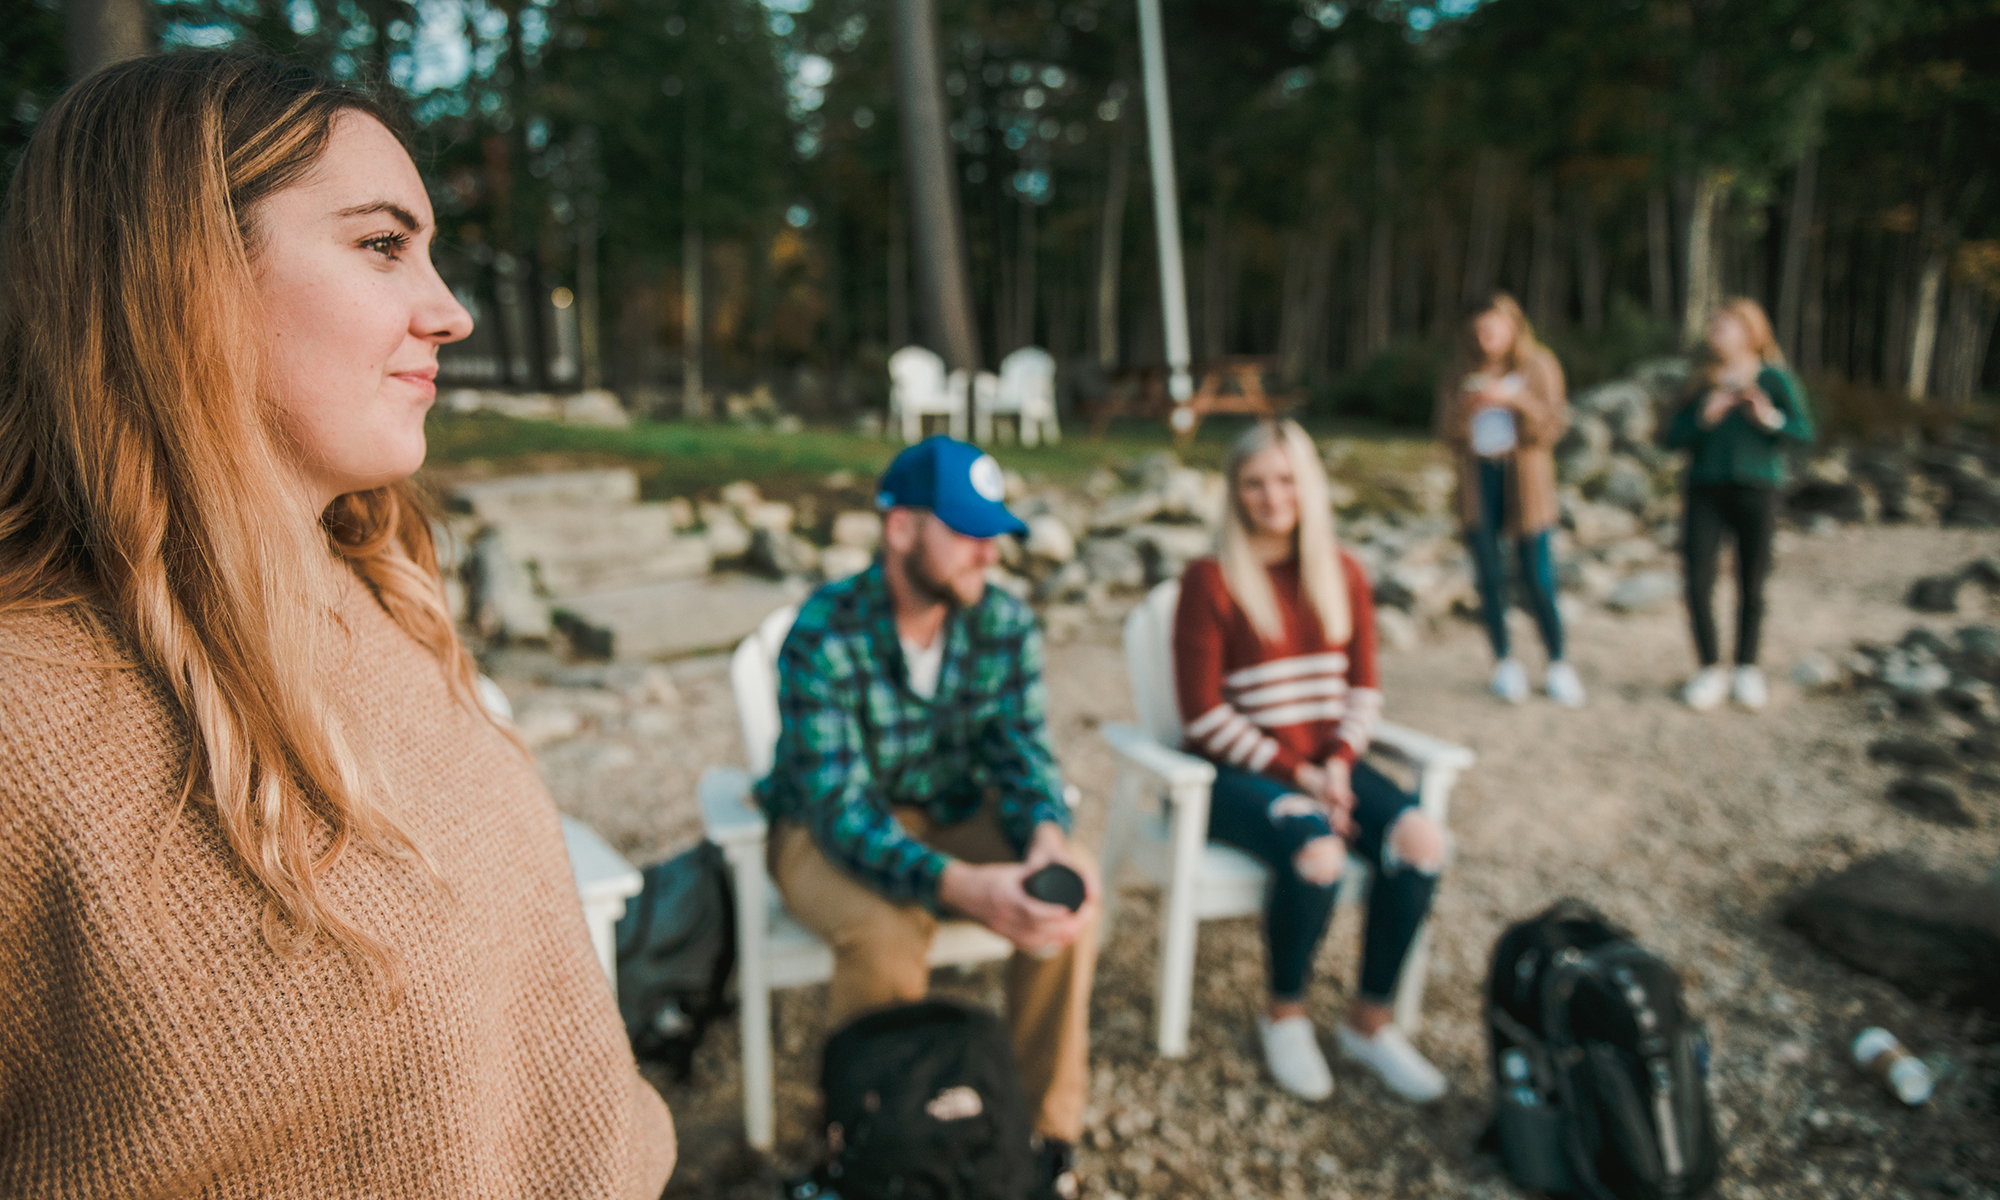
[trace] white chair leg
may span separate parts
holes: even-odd
[[[1427,974],[1431,932],[1428,918],[1421,927],[1409,951],[1398,979],[1393,1007],[1393,1020],[1406,1036],[1414,1036],[1421,1022],[1423,995]]]
[[[973,440],[980,444],[990,444],[993,440],[993,419],[991,414],[984,409],[980,409],[974,415],[974,433]]]
[[[1121,770],[1114,784],[1100,863],[1103,896],[1100,920],[1101,935],[1108,937],[1114,925],[1121,898],[1119,881],[1130,855],[1139,816],[1136,802],[1140,781],[1131,771]]]
[[[1163,906],[1157,997],[1157,1044],[1161,1057],[1176,1058],[1186,1055],[1191,1012],[1197,928],[1196,897],[1200,859],[1206,844],[1208,797],[1206,786],[1177,794],[1170,825],[1171,880]]]
[[[765,948],[769,906],[766,892],[768,881],[764,857],[765,843],[761,841],[731,850],[730,858],[736,893],[737,954],[746,1142],[754,1149],[769,1153],[775,1146],[775,1101],[771,1003]]]

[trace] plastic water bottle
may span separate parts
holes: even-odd
[[[1852,1046],[1852,1054],[1857,1065],[1883,1082],[1905,1105],[1918,1106],[1926,1102],[1934,1092],[1935,1080],[1927,1065],[1910,1053],[1890,1031],[1880,1027],[1870,1027],[1859,1033]]]

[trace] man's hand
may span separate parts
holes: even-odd
[[[974,864],[955,859],[948,864],[939,882],[939,899],[946,907],[980,923],[1025,951],[1049,950],[1070,944],[1095,917],[1100,885],[1094,869],[1071,853],[1060,826],[1046,823],[1038,826],[1023,863]],[[1049,863],[1059,863],[1077,872],[1085,884],[1085,902],[1077,912],[1028,896],[1023,885],[1026,878]]]

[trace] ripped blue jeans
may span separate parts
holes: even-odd
[[[1326,817],[1316,804],[1302,803],[1293,784],[1218,764],[1209,817],[1209,837],[1247,852],[1268,866],[1272,879],[1264,913],[1271,997],[1281,1002],[1303,999],[1314,955],[1329,925],[1339,884],[1319,886],[1299,878],[1292,860],[1306,843],[1332,832]],[[1437,875],[1395,861],[1385,870],[1384,855],[1390,828],[1417,799],[1362,761],[1351,772],[1355,803],[1348,850],[1370,864],[1359,995],[1365,1002],[1390,1004],[1402,965],[1429,910]]]

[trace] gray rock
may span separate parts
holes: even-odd
[[[777,576],[793,576],[807,574],[817,569],[819,557],[817,548],[782,527],[759,526],[753,530],[750,549],[745,561],[751,568]]]
[[[703,505],[701,511],[704,528],[704,538],[714,560],[737,559],[750,551],[752,538],[751,532],[728,508],[718,505]]]
[[[1802,688],[1810,690],[1817,690],[1835,687],[1843,681],[1843,671],[1828,655],[1815,653],[1807,655],[1796,663],[1789,674],[1792,682]]]
[[[1605,474],[1599,498],[1605,503],[1634,514],[1642,514],[1655,498],[1655,489],[1652,477],[1646,469],[1628,459],[1614,459]]]
[[[1882,739],[1870,743],[1867,752],[1872,761],[1894,763],[1908,767],[1952,770],[1957,764],[1952,754],[1942,747],[1926,741],[1906,739]]]
[[[1993,685],[1978,679],[1955,679],[1951,685],[1938,693],[1938,698],[1944,705],[1962,716],[1976,720],[1990,722],[2000,719],[2000,696]]]
[[[1651,571],[1625,579],[1615,586],[1606,600],[1606,605],[1618,612],[1640,612],[1657,608],[1678,598],[1682,591],[1681,579],[1676,573],[1669,571]]]
[[[1644,385],[1629,379],[1609,382],[1587,390],[1578,396],[1572,404],[1575,409],[1600,416],[1617,442],[1629,445],[1648,443],[1653,439],[1656,418],[1654,398]]]
[[[545,640],[554,632],[547,604],[536,595],[527,571],[508,555],[504,540],[498,531],[490,528],[472,542],[464,569],[468,609],[474,626],[487,638],[500,642],[522,639]]]
[[[1569,517],[1578,544],[1585,546],[1602,545],[1636,536],[1640,523],[1631,512],[1609,504],[1581,501],[1571,506]]]
[[[1864,523],[1868,517],[1868,498],[1861,484],[1844,481],[1809,480],[1795,487],[1786,499],[1787,508],[1794,516],[1803,519],[1824,517],[1848,524]]]
[[[1040,582],[1035,594],[1037,600],[1044,603],[1076,603],[1086,600],[1091,582],[1091,572],[1083,560],[1073,560],[1060,567]]]
[[[1925,870],[1906,859],[1885,856],[1870,859],[1813,885],[1786,903],[1783,922],[1833,956],[1859,970],[1884,978],[1920,1001],[1939,999],[1954,1006],[1979,1007],[2000,1016],[2000,885],[1944,876]]]
[[[464,483],[451,491],[450,504],[489,520],[543,512],[556,507],[593,509],[635,504],[639,498],[636,474],[629,469],[617,468],[507,477]]]
[[[1884,685],[1897,692],[1914,696],[1932,696],[1951,684],[1951,672],[1926,650],[1899,648],[1884,654],[1875,676]]]
[[[1929,776],[1919,775],[1895,781],[1888,790],[1887,797],[1891,805],[1918,817],[1940,824],[1957,827],[1973,827],[1977,822],[1964,807],[1956,791],[1947,783]]]
[[[831,530],[831,540],[833,544],[872,552],[880,540],[882,528],[882,517],[876,512],[860,510],[850,510],[838,514],[834,519]]]
[[[1155,489],[1112,496],[1101,503],[1092,515],[1089,525],[1092,531],[1118,531],[1150,520],[1161,513],[1165,495]]]
[[[1965,581],[1963,574],[1953,573],[1923,577],[1913,583],[1906,599],[1908,606],[1916,611],[1934,613],[1956,613],[1959,607],[1959,594]]]
[[[1137,549],[1145,569],[1145,582],[1148,586],[1179,577],[1188,562],[1213,551],[1213,537],[1203,528],[1196,526],[1147,523],[1130,531],[1126,539]]]
[[[612,650],[621,658],[640,659],[729,649],[774,610],[802,599],[808,588],[795,580],[773,581],[735,574],[718,574],[700,579],[677,581],[573,598],[564,605],[575,618],[612,634]]]
[[[1053,514],[1044,513],[1027,519],[1028,531],[1025,548],[1029,556],[1057,564],[1066,563],[1075,558],[1077,551],[1075,539],[1068,526]]]
[[[850,577],[866,569],[873,560],[872,552],[853,546],[836,544],[823,549],[819,555],[819,566],[824,577],[830,582]]]
[[[1081,546],[1080,557],[1092,580],[1114,588],[1135,589],[1143,587],[1146,581],[1146,566],[1138,548],[1123,537],[1090,537]]]

